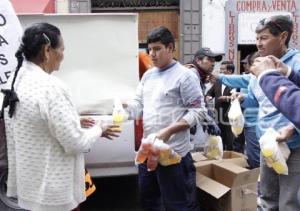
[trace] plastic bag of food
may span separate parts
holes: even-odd
[[[244,126],[244,118],[239,101],[237,100],[239,99],[235,99],[231,104],[231,105],[230,109],[228,113],[229,123],[230,123],[233,134],[237,137],[238,135],[242,133]]]
[[[170,147],[169,145],[165,143],[161,140],[158,140],[154,142],[154,146],[158,148],[160,152],[159,157],[159,163],[163,166],[167,166],[175,164],[180,163],[181,160],[181,156]]]
[[[114,124],[119,126],[119,130],[122,131],[122,123],[128,119],[128,115],[123,107],[120,99],[116,98],[114,101],[113,114],[112,113],[113,121]]]
[[[156,146],[152,144],[152,145],[149,152],[147,159],[147,165],[148,171],[153,171],[157,168],[159,160],[160,155],[160,151]]]
[[[288,175],[288,165],[287,167],[286,161],[290,155],[290,151],[286,143],[279,143],[275,140],[278,135],[278,131],[277,133],[273,128],[269,128],[260,139],[259,141],[262,154],[266,162],[267,166],[273,168],[274,170],[277,174],[281,174]]]
[[[152,145],[151,140],[147,139],[142,139],[142,141],[139,149],[136,155],[135,160],[136,165],[139,164],[144,163],[148,156],[149,156]]]
[[[219,160],[222,159],[223,155],[223,145],[221,137],[219,136],[210,135],[208,138],[208,140],[204,148],[204,154],[207,158],[211,159],[215,159]]]
[[[156,137],[156,134],[150,134],[147,138],[143,139],[140,147],[136,155],[135,162],[137,164],[144,163],[147,159],[147,166],[149,171],[151,171],[155,170],[158,164],[158,163],[164,166],[166,166],[178,163],[181,161],[181,156],[176,152],[167,144],[160,140]]]

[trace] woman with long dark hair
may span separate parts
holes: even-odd
[[[27,210],[65,211],[74,209],[85,200],[84,163],[83,152],[88,150],[99,137],[113,138],[116,134],[114,125],[104,127],[96,125],[88,129],[81,129],[80,118],[71,100],[69,91],[65,85],[51,73],[59,69],[64,56],[64,42],[59,29],[49,23],[39,23],[33,25],[25,30],[20,47],[16,54],[18,65],[11,81],[11,90],[6,91],[5,102],[5,117],[9,168],[7,186],[7,195],[17,197],[19,206]]]

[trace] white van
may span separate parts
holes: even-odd
[[[40,22],[48,22],[53,24],[60,28],[66,46],[64,60],[60,69],[56,74],[60,78],[70,87],[76,105],[79,113],[83,116],[89,116],[96,119],[108,122],[112,121],[112,111],[114,98],[119,98],[125,100],[132,98],[139,81],[138,60],[138,29],[137,14],[130,13],[122,14],[70,14],[62,15],[56,14],[22,15],[18,16],[24,29],[33,23]],[[135,152],[139,142],[135,139],[142,133],[135,128],[142,128],[133,121],[126,121],[122,126],[122,131],[119,137],[113,140],[101,139],[93,145],[91,150],[86,153],[86,166],[93,177],[102,177],[128,175],[137,173],[137,169],[134,163]],[[17,210],[16,201],[6,197],[6,171],[1,168],[0,175],[0,210],[4,210],[1,206],[7,206],[6,210]]]

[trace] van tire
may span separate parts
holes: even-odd
[[[7,169],[1,169],[0,172],[0,210],[11,211],[25,211],[25,210],[20,208],[17,203],[17,201],[16,199],[7,197],[6,195],[7,185],[6,187],[7,176],[8,172]]]

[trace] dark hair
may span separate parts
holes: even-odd
[[[31,60],[32,58],[36,58],[39,54],[43,46],[44,45],[49,44],[53,48],[57,48],[59,44],[59,37],[61,34],[59,29],[55,26],[48,23],[37,23],[27,28],[24,33],[22,38],[22,42],[18,50],[15,55],[18,61],[18,65],[16,69],[17,70],[22,66],[23,58],[23,54],[27,60]]]
[[[201,69],[200,65],[198,64],[198,60],[203,60],[204,57],[206,57],[204,54],[199,51],[197,51],[194,55],[193,59],[191,63],[197,67],[199,69]]]
[[[156,42],[160,42],[166,46],[167,47],[171,42],[173,45],[175,50],[175,42],[174,37],[168,28],[164,27],[165,26],[160,26],[160,27],[153,29],[147,36],[147,44],[153,43]]]
[[[287,48],[292,34],[293,32],[293,21],[292,21],[290,16],[286,15],[277,15],[269,18],[265,18],[260,21],[256,28],[255,32],[258,33],[259,33],[266,29],[269,29],[270,33],[274,35],[274,36],[278,36],[281,33],[285,31],[288,33],[287,40],[286,38],[285,44]]]
[[[14,90],[14,85],[17,75],[25,57],[29,62],[32,58],[36,58],[39,54],[41,50],[44,45],[49,44],[53,48],[57,48],[59,45],[59,36],[61,35],[60,30],[56,27],[50,24],[46,23],[38,23],[33,25],[26,29],[22,37],[22,42],[17,51],[15,55],[17,59],[18,63],[15,71],[11,85],[11,90],[3,90],[4,96],[5,94],[3,103],[2,112],[3,114],[3,108],[9,106],[9,116],[12,117],[15,111],[16,104],[19,100]]]
[[[235,66],[232,61],[224,61],[220,63],[222,64],[220,65],[226,65],[226,69],[231,71],[231,73],[234,73],[235,67]]]
[[[254,52],[248,55],[247,58],[247,64],[251,66],[254,62],[254,60],[260,56],[258,52],[256,52],[258,51]]]

